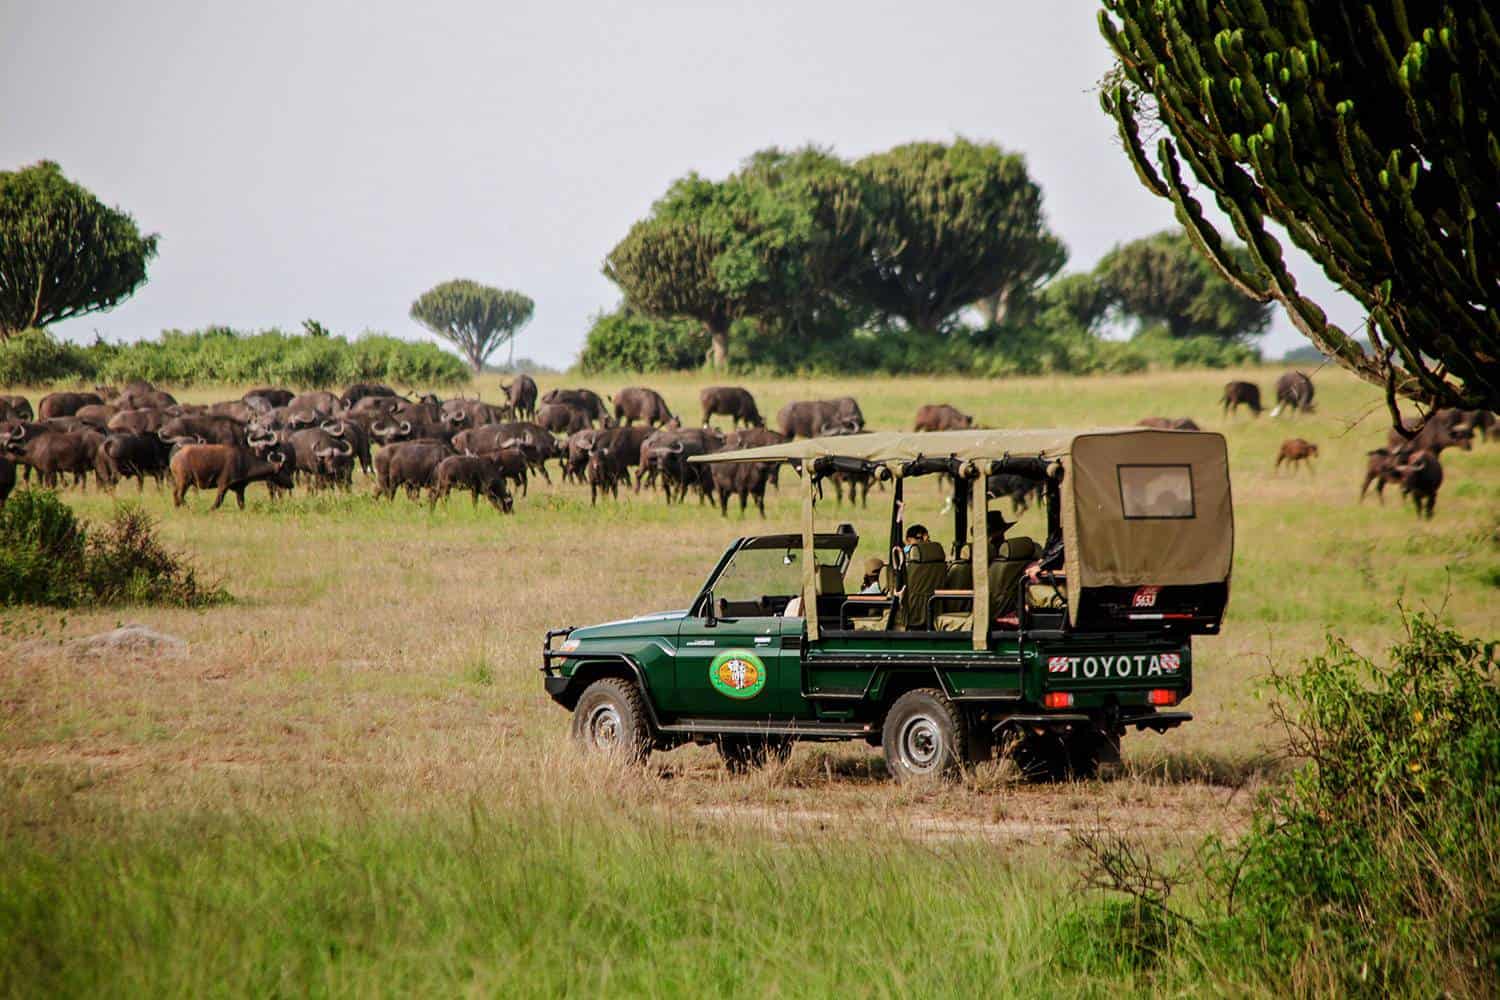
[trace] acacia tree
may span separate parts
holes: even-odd
[[[1104,88],[1102,106],[1115,118],[1129,158],[1146,188],[1170,201],[1198,250],[1246,295],[1283,304],[1294,324],[1322,351],[1362,378],[1385,386],[1394,418],[1398,393],[1433,405],[1500,408],[1500,182],[1500,30],[1486,0],[1434,0],[1421,4],[1376,0],[1359,4],[1248,0],[1104,0],[1099,22],[1126,78]],[[1370,353],[1299,291],[1286,266],[1272,221],[1369,311]],[[1183,162],[1198,185],[1211,192],[1249,252],[1249,266],[1229,254],[1184,177]],[[1165,129],[1152,161],[1141,137],[1143,121]]]
[[[25,328],[43,326],[88,313],[109,309],[130,296],[146,279],[146,265],[157,253],[158,235],[142,236],[130,215],[106,206],[83,187],[67,179],[55,162],[43,161],[21,170],[0,172],[0,341]]]
[[[935,331],[960,309],[990,297],[990,316],[1003,319],[1005,302],[1030,293],[1062,268],[1068,255],[1064,244],[1046,227],[1041,189],[1029,178],[1023,158],[994,146],[960,140],[951,144],[913,143],[864,158],[853,165],[878,198],[868,263],[853,275],[852,293],[883,313],[902,317],[914,330]]]
[[[476,373],[482,371],[484,363],[499,346],[509,341],[530,321],[534,312],[534,301],[518,291],[499,289],[468,280],[459,279],[441,283],[426,292],[413,302],[410,311],[411,318],[460,349]]]
[[[1177,338],[1205,334],[1223,339],[1242,340],[1264,333],[1271,318],[1271,305],[1243,294],[1219,273],[1209,261],[1196,251],[1189,237],[1182,231],[1168,230],[1115,247],[1101,261],[1094,272],[1100,287],[1121,311],[1144,321],[1164,324],[1170,336]],[[1239,247],[1225,249],[1242,269],[1252,266],[1248,253]]]

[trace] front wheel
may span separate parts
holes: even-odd
[[[949,777],[969,761],[967,725],[963,715],[941,691],[934,689],[920,689],[901,694],[888,713],[882,728],[882,744],[888,768],[897,781],[903,782],[933,777]]]
[[[605,678],[588,685],[574,708],[571,734],[587,754],[595,754],[633,764],[644,763],[651,751],[651,734],[643,700],[635,683],[619,678]]]

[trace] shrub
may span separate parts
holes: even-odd
[[[586,374],[620,371],[648,372],[698,369],[704,363],[707,339],[701,325],[691,320],[661,320],[622,307],[612,312],[598,314],[594,318],[578,363],[579,370]]]
[[[224,590],[200,582],[194,569],[160,544],[153,521],[137,506],[119,505],[107,526],[90,528],[49,490],[21,490],[0,507],[0,605],[35,604],[65,607],[122,604],[162,604],[197,608],[227,600]]]
[[[0,342],[0,386],[36,386],[72,380],[89,380],[95,376],[97,365],[89,349],[59,341],[46,330],[30,329]]]

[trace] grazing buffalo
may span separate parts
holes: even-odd
[[[4,449],[13,460],[36,471],[43,485],[49,488],[58,488],[61,476],[73,474],[75,486],[83,486],[88,472],[93,471],[98,448],[104,436],[94,429],[63,432],[46,430],[35,424],[13,427],[10,436],[4,440]]]
[[[170,417],[160,409],[134,409],[117,412],[110,418],[106,426],[109,432],[140,434],[155,434]]]
[[[1045,488],[1040,480],[1008,473],[996,473],[987,476],[986,483],[987,495],[991,498],[1008,498],[1016,514],[1024,513],[1032,502],[1041,503]]]
[[[949,404],[929,404],[919,407],[914,422],[914,430],[918,432],[946,431],[972,428],[974,424],[973,417],[963,413]]]
[[[25,396],[8,394],[0,394],[0,421],[9,420],[32,420],[35,415],[30,402]]]
[[[4,505],[8,497],[15,487],[16,481],[15,464],[8,459],[0,458],[0,508]]]
[[[731,496],[738,496],[741,517],[746,515],[748,499],[753,498],[761,517],[765,517],[765,498],[766,486],[777,463],[751,462],[726,462],[708,465],[712,488],[717,494],[721,515],[726,517]]]
[[[1185,417],[1172,418],[1156,416],[1144,418],[1138,422],[1137,426],[1166,430],[1199,431],[1199,426],[1191,418]]]
[[[1303,372],[1297,371],[1284,374],[1277,379],[1275,388],[1277,403],[1271,414],[1274,418],[1285,408],[1289,408],[1293,412],[1313,413],[1314,409],[1314,388],[1311,378]]]
[[[565,403],[553,402],[544,402],[537,410],[536,423],[554,434],[569,435],[592,426],[592,420],[586,411]]]
[[[1411,498],[1419,517],[1424,516],[1428,519],[1433,518],[1436,496],[1443,482],[1443,470],[1437,454],[1426,450],[1419,450],[1412,453],[1405,462],[1396,466],[1395,470],[1398,475],[1403,495]]]
[[[777,420],[780,433],[787,438],[827,436],[833,433],[846,433],[857,432],[863,429],[864,419],[857,402],[851,397],[844,397],[836,400],[820,400],[789,403],[778,412]]]
[[[733,431],[725,438],[724,450],[738,450],[775,445],[786,443],[788,439],[775,431],[759,426],[745,428]],[[779,487],[779,474],[781,463],[771,463],[769,475],[770,482]]]
[[[393,499],[397,488],[405,488],[409,498],[415,500],[419,492],[432,486],[436,469],[442,460],[452,455],[453,451],[445,441],[429,440],[399,442],[381,449],[375,457],[375,467],[377,482],[377,496]]]
[[[474,507],[482,496],[503,513],[513,513],[513,500],[507,486],[505,473],[496,463],[482,457],[470,455],[450,455],[439,462],[434,471],[430,495],[430,506],[435,507],[439,499],[446,499],[454,487],[471,491]]]
[[[100,394],[92,392],[55,392],[42,397],[37,408],[37,413],[41,419],[75,415],[80,408],[92,404],[102,404],[106,402]]]
[[[217,492],[212,509],[219,509],[227,492],[235,492],[238,508],[244,510],[244,490],[254,482],[267,482],[268,486],[292,490],[291,463],[283,448],[273,445],[259,455],[246,446],[218,444],[193,444],[180,447],[172,455],[169,465],[174,484],[173,502],[175,506],[182,507],[187,489],[191,486],[202,489],[216,488]]]
[[[550,484],[551,480],[545,465],[546,461],[560,455],[556,440],[549,431],[537,424],[524,421],[509,421],[459,432],[453,438],[454,447],[459,450],[481,454],[493,452],[507,446],[507,442],[515,442],[526,458],[528,465]]]
[[[1279,471],[1285,461],[1294,472],[1299,464],[1305,464],[1311,474],[1313,470],[1312,459],[1318,455],[1318,446],[1301,438],[1291,438],[1283,441],[1280,447],[1276,461],[1275,468]]]
[[[500,387],[506,394],[514,413],[520,418],[529,419],[535,417],[538,395],[538,387],[533,377],[519,372],[510,382],[502,382]]]
[[[727,386],[714,386],[701,389],[699,396],[703,414],[702,425],[708,426],[713,415],[730,416],[732,428],[737,428],[742,424],[748,427],[764,427],[764,420],[759,412],[752,394],[744,388]]]
[[[532,463],[526,452],[525,447],[521,442],[512,440],[498,449],[478,452],[464,452],[468,454],[475,454],[494,463],[508,481],[514,483],[524,497],[528,492],[528,474]]]
[[[1241,405],[1248,406],[1253,416],[1258,417],[1262,411],[1260,388],[1255,383],[1235,380],[1229,382],[1225,385],[1221,401],[1225,416],[1235,415]]]
[[[267,404],[269,408],[285,407],[291,403],[295,397],[295,393],[288,389],[272,387],[257,387],[246,392],[242,399],[248,403],[253,399],[258,399]]]
[[[590,486],[591,504],[595,503],[599,494],[607,491],[617,500],[619,491],[619,482],[622,477],[628,478],[629,450],[630,438],[620,436],[618,428],[599,431],[587,451],[584,477]]]
[[[542,404],[565,404],[585,413],[590,422],[597,421],[603,422],[609,415],[605,402],[597,393],[585,388],[578,389],[554,389],[547,392],[541,399]],[[537,422],[545,424],[540,418],[539,409]]]
[[[619,390],[613,397],[613,411],[616,422],[628,426],[635,420],[640,420],[650,426],[665,425],[677,420],[670,410],[664,398],[657,391],[646,387],[634,386]]]
[[[356,383],[346,388],[339,398],[342,409],[347,410],[366,398],[399,398],[399,394],[393,389],[382,384]]]
[[[173,417],[163,423],[157,432],[162,439],[172,444],[209,443],[228,445],[243,445],[246,440],[246,426],[233,418],[216,416],[195,415]]]
[[[136,478],[139,492],[143,492],[145,476],[152,476],[160,487],[169,468],[171,448],[154,433],[116,433],[107,434],[96,453],[94,467],[96,479],[102,487],[111,488],[124,478]]]

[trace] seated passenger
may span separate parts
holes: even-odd
[[[987,521],[991,559],[988,572],[989,576],[990,621],[994,621],[1014,615],[1019,611],[1019,584],[1028,566],[1040,557],[1041,549],[1033,539],[1023,536],[1007,539],[1005,534],[1016,522],[1007,522],[999,511],[990,511]]]
[[[882,595],[885,591],[881,580],[882,572],[886,565],[884,561],[877,557],[871,557],[865,562],[861,588],[858,593],[862,595]]]
[[[943,545],[929,540],[921,540],[907,546],[906,584],[900,596],[899,627],[907,631],[926,630],[931,626],[928,620],[928,603],[933,594],[942,584],[947,574],[947,563]]]

